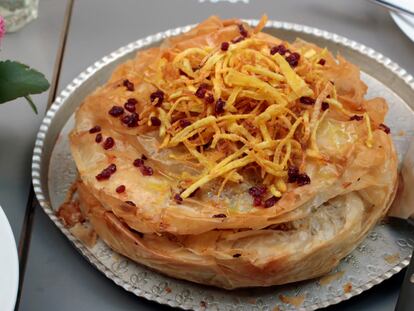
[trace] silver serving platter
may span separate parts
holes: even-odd
[[[84,98],[98,86],[104,84],[116,66],[134,56],[137,50],[157,45],[164,39],[190,30],[192,26],[186,26],[161,32],[133,42],[104,57],[85,70],[64,89],[46,114],[38,133],[33,156],[32,173],[34,189],[40,204],[49,217],[78,250],[98,269],[118,285],[138,296],[164,304],[185,309],[206,310],[313,310],[335,304],[354,296],[389,278],[408,265],[414,243],[414,230],[403,223],[388,222],[377,225],[364,241],[348,256],[339,265],[332,273],[343,272],[343,276],[324,285],[318,279],[284,286],[228,291],[174,279],[152,271],[114,252],[100,240],[92,249],[83,244],[68,231],[55,215],[55,211],[64,200],[66,192],[76,175],[76,169],[69,150],[68,134],[74,123],[73,113]],[[332,33],[307,26],[277,21],[268,21],[265,31],[289,41],[299,37],[339,53],[361,68],[363,80],[369,85],[368,97],[380,96],[386,99],[390,107],[387,123],[391,128],[400,160],[406,151],[409,139],[414,136],[414,115],[412,98],[414,98],[414,78],[388,58],[370,48],[356,42]],[[303,303],[296,306],[282,302],[280,295],[303,298]],[[247,20],[252,25],[256,25],[258,20]],[[344,289],[350,283],[352,288]]]

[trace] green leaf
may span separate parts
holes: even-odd
[[[35,114],[39,114],[38,113],[37,109],[33,101],[29,95],[25,96],[25,98],[28,102],[31,107],[35,113]]]
[[[38,94],[46,91],[49,87],[49,83],[43,74],[23,64],[17,62],[6,60],[8,61],[0,61],[0,104],[7,102],[20,97],[25,97],[36,113],[38,112],[33,102],[29,96],[31,94]]]

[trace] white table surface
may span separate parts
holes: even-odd
[[[318,0],[285,1],[251,0],[246,4],[242,1],[232,4],[226,2],[190,0],[155,0],[151,1],[125,0],[77,0],[74,5],[59,85],[60,90],[89,65],[120,46],[144,36],[173,27],[195,23],[213,14],[228,17],[259,18],[265,11],[269,18],[305,24],[328,30],[361,42],[388,56],[414,74],[414,44],[400,32],[386,11],[363,0],[334,1]],[[48,310],[137,310],[170,309],[134,296],[115,285],[87,262],[55,227],[38,207],[35,211],[28,258],[19,309],[39,311]],[[46,105],[46,95],[36,96],[40,114],[34,117],[29,107],[22,103],[0,106],[0,146],[8,146],[7,152],[2,148],[0,152],[0,200],[12,225],[15,236],[19,239],[30,182],[30,157],[35,134]],[[39,19],[18,33],[5,38],[0,58],[13,57],[30,64],[43,71],[50,78],[55,58],[59,35],[62,26],[66,0],[41,0]],[[359,296],[325,310],[368,310],[377,311],[394,310],[399,288],[403,277],[401,273]]]

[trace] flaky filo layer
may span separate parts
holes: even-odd
[[[112,249],[137,262],[173,277],[229,289],[244,287],[278,285],[312,278],[323,275],[335,267],[341,259],[351,252],[386,212],[394,196],[396,181],[395,166],[397,162],[396,158],[390,157],[382,163],[371,177],[376,183],[361,190],[350,191],[346,194],[340,195],[310,209],[305,216],[263,229],[255,230],[215,230],[196,235],[173,235],[169,233],[159,234],[147,233],[143,234],[132,229],[111,210],[105,209],[84,184],[80,184],[78,190],[81,209],[97,233]]]

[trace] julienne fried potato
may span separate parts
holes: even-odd
[[[397,180],[397,159],[389,129],[383,122],[388,108],[383,98],[364,99],[367,86],[361,81],[359,68],[339,56],[335,58],[329,51],[299,39],[290,44],[263,32],[266,17],[253,29],[238,19],[222,20],[213,16],[185,34],[165,40],[161,46],[138,52],[135,58],[119,66],[108,82],[86,98],[76,113],[76,124],[70,136],[72,153],[79,173],[76,197],[62,206],[58,213],[75,234],[85,236],[84,220],[88,221],[96,234],[115,250],[137,262],[176,278],[227,288],[276,285],[317,277],[328,272],[359,243],[387,211],[394,196]]]

